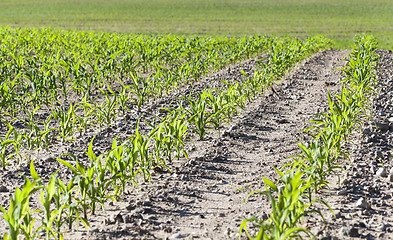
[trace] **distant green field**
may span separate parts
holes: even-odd
[[[336,40],[338,47],[348,47],[356,34],[367,33],[375,35],[380,43],[380,47],[393,49],[393,5],[392,0],[232,0],[61,0],[0,0],[0,26],[33,27],[51,26],[55,28],[133,33],[168,33],[189,35],[240,36],[255,34],[274,34],[280,36],[296,36],[303,37],[321,34]]]

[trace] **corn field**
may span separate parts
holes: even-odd
[[[122,196],[138,189],[141,182],[151,182],[153,173],[163,171],[172,172],[172,161],[187,161],[189,157],[188,145],[194,142],[204,141],[212,136],[221,137],[226,126],[258,97],[271,89],[271,85],[285,77],[289,70],[301,61],[315,53],[331,47],[331,41],[323,37],[303,39],[256,36],[241,38],[209,38],[163,35],[134,35],[52,30],[48,29],[20,29],[0,28],[0,163],[3,171],[27,167],[23,186],[16,186],[7,204],[0,208],[4,222],[8,227],[3,239],[66,239],[71,230],[80,226],[89,230],[91,219],[109,203],[118,201]],[[312,126],[304,130],[312,137],[309,143],[298,143],[301,153],[293,157],[290,163],[274,168],[279,177],[277,182],[261,175],[266,189],[250,193],[261,193],[267,196],[271,204],[271,212],[268,219],[248,218],[239,226],[239,238],[266,239],[315,238],[314,234],[299,224],[307,214],[324,215],[312,208],[314,203],[321,203],[329,209],[329,202],[313,196],[328,184],[328,176],[342,171],[342,162],[350,156],[344,147],[355,128],[360,128],[369,111],[369,96],[375,93],[377,87],[375,74],[377,45],[374,37],[358,37],[345,68],[340,70],[346,77],[342,82],[340,94],[334,95],[328,94],[328,111],[317,114]],[[218,86],[208,86],[201,91],[191,88],[202,78],[225,67],[257,56],[257,67],[252,75],[243,72],[244,78],[231,81],[222,80]],[[34,166],[42,153],[49,154],[55,163],[67,170],[66,179],[60,170],[48,173],[44,179]],[[172,99],[163,107],[157,107],[163,99]],[[176,96],[177,91],[188,88],[187,94]],[[254,235],[249,230],[251,224],[259,230]],[[30,203],[34,195],[38,200],[38,206]],[[105,146],[97,148],[97,141],[105,142]],[[85,145],[76,147],[82,141]],[[58,149],[67,149],[60,153]]]

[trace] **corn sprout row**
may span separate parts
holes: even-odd
[[[286,239],[291,238],[302,239],[306,235],[311,238],[315,237],[308,229],[297,226],[306,214],[317,213],[323,217],[320,211],[311,208],[312,203],[319,202],[325,205],[331,210],[325,201],[318,199],[313,199],[312,195],[328,184],[327,177],[333,173],[338,175],[338,171],[343,169],[339,164],[350,157],[344,146],[353,130],[362,127],[362,120],[368,116],[370,101],[369,96],[376,91],[376,68],[377,56],[375,52],[377,44],[374,38],[370,36],[361,36],[356,39],[356,44],[345,68],[341,70],[346,78],[342,81],[341,94],[332,97],[328,92],[329,111],[319,114],[319,118],[311,121],[316,124],[305,130],[313,137],[307,145],[299,143],[302,153],[293,157],[293,161],[283,166],[281,170],[275,168],[279,176],[277,184],[263,177],[266,191],[257,191],[252,193],[261,193],[267,196],[270,200],[272,212],[267,220],[263,221],[254,217],[244,220],[240,228],[240,236],[244,229],[249,239]],[[251,236],[247,228],[247,222],[251,222],[260,230],[256,236]],[[284,188],[278,188],[281,184]]]

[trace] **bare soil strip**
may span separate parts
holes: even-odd
[[[263,190],[262,176],[272,179],[277,177],[272,166],[279,166],[285,163],[287,158],[300,153],[296,144],[304,138],[302,130],[308,126],[313,114],[320,112],[327,106],[327,90],[336,91],[341,77],[340,72],[333,72],[345,64],[342,60],[347,53],[346,51],[328,50],[315,55],[297,67],[288,78],[275,85],[273,89],[258,99],[236,118],[232,125],[220,138],[212,137],[204,141],[195,142],[195,147],[190,145],[189,161],[174,162],[173,173],[159,173],[153,176],[151,184],[142,184],[138,193],[134,191],[112,206],[110,211],[92,221],[92,231],[85,237],[91,239],[115,238],[156,239],[184,238],[189,239],[238,239],[238,229],[243,219],[252,215],[261,218],[266,217],[270,210],[269,202],[261,195],[254,195],[243,205],[244,200],[252,190]]]

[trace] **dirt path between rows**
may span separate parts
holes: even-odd
[[[213,137],[202,142],[196,142],[189,155],[189,161],[176,161],[173,173],[154,175],[150,187],[142,183],[139,193],[132,193],[113,206],[108,219],[92,222],[92,230],[87,237],[93,239],[115,238],[156,239],[239,239],[239,226],[244,218],[254,216],[261,218],[266,217],[271,209],[266,198],[260,195],[254,195],[243,205],[244,200],[252,190],[263,190],[262,176],[271,179],[276,177],[273,167],[283,165],[287,158],[300,153],[296,144],[305,137],[301,130],[307,127],[313,114],[320,112],[327,106],[327,90],[336,91],[341,77],[340,72],[333,72],[345,64],[342,60],[348,51],[327,50],[313,56],[293,70],[289,77],[277,84],[263,96],[259,98],[234,120],[232,127],[219,138]]]

